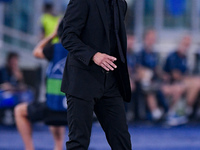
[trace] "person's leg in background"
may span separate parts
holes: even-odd
[[[125,103],[127,107],[126,118],[128,123],[135,121],[133,120],[136,119],[137,115],[136,117],[137,114],[134,112],[136,112],[135,108],[136,106],[134,105],[137,105],[137,101],[136,92],[135,91],[131,93],[131,99],[130,103]]]
[[[22,137],[23,143],[24,141],[25,150],[34,150],[34,147],[32,135],[32,123],[39,121],[44,121],[45,114],[46,108],[46,104],[44,103],[33,103],[29,104],[25,103],[21,103],[15,107],[15,117],[16,123],[18,130]],[[63,143],[64,139],[65,129],[64,127],[56,126],[52,127],[51,126],[50,130],[53,136],[54,140],[54,150],[63,150]]]
[[[180,105],[182,102],[182,97],[183,95],[186,91],[186,85],[180,82],[178,83],[173,83],[172,85],[168,85],[164,87],[163,88],[163,93],[167,94],[172,97],[171,101],[172,100],[170,104],[169,110],[166,117],[166,123],[171,126],[176,126],[187,123],[188,122],[188,118],[182,114],[184,114],[184,112],[182,112],[180,113]],[[182,106],[181,110],[183,107],[182,105],[181,108]]]
[[[136,101],[137,101],[136,94],[136,86],[134,81],[130,80],[131,86],[131,99],[130,103],[125,103],[126,109],[126,117],[128,122],[133,122],[133,121],[135,118],[135,109],[134,109]]]
[[[25,149],[26,150],[34,150],[33,142],[32,137],[32,127],[30,122],[28,118],[27,119],[28,115],[28,110],[27,112],[28,105],[27,103],[23,103],[18,105],[15,107],[15,117],[16,123],[18,130],[22,137],[24,143]]]
[[[160,89],[156,91],[156,96],[160,105],[163,107],[165,113],[167,113],[169,109],[169,108],[166,97],[165,96],[163,92],[162,93],[162,89],[161,91]]]
[[[200,89],[200,78],[198,77],[186,77],[184,80],[184,82],[186,86],[186,101],[187,99],[186,114],[188,116],[190,116],[193,112],[194,105],[197,99]]]
[[[106,133],[106,137],[108,142],[111,147],[112,150],[129,150],[133,149],[131,147],[130,135],[128,131],[128,127],[126,122],[126,118],[124,105],[122,97],[104,97],[101,99],[96,101],[94,108],[94,110],[99,121],[105,133]]]
[[[157,100],[155,94],[151,92],[152,93],[148,93],[147,96],[147,104],[149,109],[151,113],[152,119],[156,121],[157,120],[161,119],[161,118],[163,114],[163,113],[160,109],[158,105]]]
[[[49,128],[53,136],[55,144],[54,145],[54,150],[63,150],[63,145],[65,136],[65,132],[66,130],[64,126],[50,126]]]
[[[185,86],[181,84],[173,83],[174,84],[167,85],[163,85],[162,87],[162,91],[165,96],[170,97],[172,98],[170,99],[172,99],[170,104],[169,105],[168,117],[169,116],[171,116],[175,114],[176,109],[175,107],[178,102],[181,98],[183,94],[185,91]]]

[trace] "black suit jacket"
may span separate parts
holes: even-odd
[[[99,52],[108,54],[110,48],[109,35],[109,30],[108,19],[106,13],[105,7],[104,0],[71,0],[68,5],[63,21],[63,32],[62,36],[61,41],[63,45],[69,52],[67,59],[63,76],[62,86],[61,88],[62,92],[87,100],[101,97],[103,93],[103,86],[105,74],[102,72],[102,68],[95,64],[92,59],[95,53]],[[122,63],[118,57],[118,61],[116,63],[118,67],[115,71],[121,94],[125,101],[130,101],[130,84],[128,72],[127,67],[127,63]],[[126,54],[127,44],[126,33],[124,23],[124,18],[126,13],[127,7],[127,3],[123,0],[118,0],[120,19],[120,26],[119,35],[121,42],[122,47],[125,58],[126,58]]]

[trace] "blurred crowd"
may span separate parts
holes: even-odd
[[[20,56],[15,50],[11,50],[7,52],[7,56],[6,61],[3,66],[2,64],[0,67],[0,123],[7,124],[5,125],[10,125],[15,123],[14,116],[14,107],[19,104],[22,103],[30,103],[33,101],[41,101],[36,98],[38,98],[38,94],[37,92],[39,91],[40,87],[34,87],[30,84],[30,80],[36,80],[32,82],[40,82],[41,77],[38,80],[32,73],[32,77],[31,77],[29,72],[28,76],[23,69],[21,69],[19,64],[20,60]],[[57,34],[57,30],[56,30],[59,22],[61,18],[61,16],[54,13],[54,8],[52,4],[53,3],[46,3],[43,8],[43,14],[40,18],[40,23],[41,31],[38,39],[41,41],[45,38],[45,42],[48,41],[52,41],[53,44],[59,42],[59,39],[56,34]],[[37,72],[37,76],[41,76],[43,75],[39,72]],[[52,55],[47,53],[48,57],[48,58]],[[41,46],[45,46],[44,41]],[[39,86],[42,84],[37,84],[37,86]],[[53,35],[54,37],[55,38],[51,39]],[[29,83],[27,83],[27,79],[28,81]]]
[[[155,122],[159,122],[162,121],[168,125],[173,126],[179,125],[187,123],[191,119],[199,119],[200,117],[199,97],[200,87],[200,76],[194,75],[189,71],[188,64],[188,59],[187,55],[191,45],[191,39],[190,35],[186,35],[182,37],[177,45],[176,49],[169,53],[165,60],[160,61],[160,56],[154,49],[157,38],[155,30],[149,30],[144,33],[143,39],[142,48],[139,52],[135,52],[134,49],[135,39],[133,34],[128,33],[127,37],[128,41],[128,52],[127,56],[128,62],[128,66],[130,75],[132,94],[132,103],[127,106],[127,117],[128,121],[141,120],[151,120]]]
[[[16,106],[18,104],[24,102],[31,102],[34,98],[34,94],[31,88],[25,84],[23,74],[19,67],[19,56],[17,53],[13,52],[9,52],[7,56],[6,62],[4,66],[0,68],[0,122],[4,123],[5,124],[13,124],[14,122],[14,120],[12,118],[12,108]],[[2,111],[3,113],[4,111],[5,115],[2,115]]]
[[[142,48],[138,51],[135,50],[136,40],[133,33],[131,31],[127,31],[127,63],[130,76],[131,89],[132,93],[132,98],[131,102],[125,104],[126,110],[127,120],[129,123],[133,123],[137,121],[144,121],[148,120],[154,123],[163,123],[172,126],[176,126],[185,124],[192,120],[196,121],[200,120],[200,76],[193,73],[188,65],[188,52],[191,46],[192,40],[190,35],[184,35],[177,44],[176,48],[172,52],[168,53],[164,61],[161,55],[162,51],[156,51],[155,46],[157,39],[157,34],[155,30],[151,29],[146,31],[143,36]],[[60,92],[59,86],[61,82],[61,78],[53,78],[59,74],[52,74],[53,70],[57,69],[54,73],[59,70],[61,76],[67,54],[61,44],[59,38],[61,35],[61,25],[58,26],[62,16],[56,15],[52,4],[48,3],[44,7],[44,13],[41,17],[41,31],[40,42],[34,49],[33,54],[36,58],[45,59],[49,62],[46,75],[46,102],[41,102],[37,96],[36,92],[41,84],[38,84],[38,87],[34,88],[28,85],[24,79],[24,74],[19,65],[20,55],[14,51],[8,52],[6,62],[0,69],[0,123],[7,125],[16,124],[24,142],[25,147],[30,150],[34,149],[32,138],[32,124],[36,122],[41,121],[50,126],[50,130],[53,136],[55,144],[55,149],[62,149],[63,145],[65,130],[65,125],[67,125],[66,116],[66,107],[61,105],[66,102],[64,94]],[[58,99],[62,104],[57,104]],[[57,90],[51,87],[53,86],[57,87]],[[56,108],[50,108],[53,106],[59,106]],[[32,76],[28,79],[34,80]],[[133,23],[132,21],[130,27]]]
[[[174,126],[187,123],[191,119],[199,119],[200,117],[199,97],[200,87],[200,76],[194,75],[189,71],[188,64],[188,59],[187,55],[191,45],[191,38],[189,34],[182,37],[177,45],[176,49],[167,56],[165,60],[160,55],[155,49],[156,39],[157,41],[156,31],[152,30],[147,30],[143,36],[142,48],[137,52],[134,50],[136,41],[133,33],[128,31],[127,34],[127,54],[128,66],[130,77],[132,93],[132,102],[126,105],[127,115],[127,119],[129,122],[133,122],[137,120],[150,120],[154,122],[164,122],[169,125]],[[29,102],[35,99],[33,90],[25,84],[23,74],[18,65],[19,55],[14,52],[10,52],[7,57],[7,61],[4,66],[0,69],[0,109],[11,108],[22,102]],[[42,32],[40,40],[50,37],[54,32],[61,18],[61,16],[54,13],[52,4],[47,3],[44,8],[44,14],[42,15],[40,20]],[[59,43],[59,39],[56,35],[51,41],[52,44]]]

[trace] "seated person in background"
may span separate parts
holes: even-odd
[[[134,48],[135,38],[133,34],[129,33],[127,35],[127,61],[128,69],[130,77],[131,87],[132,92],[135,91],[136,86],[135,83],[138,79],[137,70],[137,56],[135,52],[134,53]]]
[[[7,57],[6,62],[6,66],[2,68],[1,69],[1,76],[0,80],[1,88],[5,90],[12,90],[21,89],[21,87],[23,84],[23,75],[20,69],[18,64],[19,62],[19,56],[18,54],[14,52],[10,52]]]
[[[144,35],[144,45],[143,49],[139,52],[137,56],[138,60],[138,67],[137,71],[139,75],[137,75],[141,78],[139,79],[140,81],[142,90],[144,91],[147,97],[147,103],[149,110],[150,108],[151,115],[153,120],[160,120],[163,115],[163,110],[160,109],[158,103],[158,102],[161,104],[165,111],[167,111],[168,107],[167,107],[164,95],[163,96],[162,91],[160,91],[158,87],[156,89],[157,80],[159,80],[160,72],[160,70],[158,66],[158,57],[157,53],[154,52],[154,47],[156,40],[156,34],[154,30],[148,30]]]
[[[23,79],[23,75],[19,67],[19,56],[17,53],[13,52],[9,52],[7,56],[6,63],[5,67],[1,68],[0,71],[0,91],[1,89],[0,96],[0,108],[11,108],[13,107],[17,104],[21,102],[30,102],[32,99],[33,101],[33,94],[31,90],[27,88],[27,87],[24,83]]]
[[[136,54],[135,54],[133,49],[135,40],[134,37],[134,35],[130,33],[127,33],[127,62],[129,74],[131,87],[132,96],[132,100],[131,101],[127,106],[127,121],[129,121],[129,122],[133,120],[136,114],[134,114],[136,111],[134,105],[135,107],[137,102],[136,93],[136,84],[137,78],[136,67],[137,61]]]
[[[34,150],[32,135],[32,129],[31,124],[40,121],[45,121],[46,125],[50,125],[50,130],[53,136],[54,140],[54,150],[63,150],[63,143],[65,135],[65,129],[64,125],[67,125],[67,119],[66,108],[62,107],[62,111],[58,110],[57,108],[62,106],[59,106],[66,102],[65,95],[60,92],[61,80],[65,62],[66,58],[68,52],[64,49],[60,43],[58,43],[51,45],[47,45],[52,39],[58,35],[61,35],[62,31],[62,22],[61,22],[58,29],[58,34],[57,30],[50,36],[41,41],[35,48],[33,53],[35,57],[42,59],[46,59],[50,61],[49,66],[47,70],[47,92],[46,97],[47,99],[45,103],[37,102],[29,104],[25,103],[20,104],[15,107],[15,117],[18,130],[22,137],[26,150]],[[54,109],[49,109],[51,105]]]
[[[191,44],[191,37],[187,35],[182,38],[180,43],[179,46],[175,52],[173,52],[167,57],[166,62],[163,69],[165,72],[164,79],[167,84],[166,84],[162,87],[164,94],[172,97],[172,103],[170,107],[169,116],[172,116],[176,114],[175,109],[175,107],[177,103],[181,98],[184,94],[186,94],[186,98],[187,104],[185,112],[187,116],[191,115],[193,111],[193,106],[196,100],[200,90],[200,78],[195,76],[188,75],[187,58],[187,53]]]

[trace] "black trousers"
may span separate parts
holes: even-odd
[[[104,94],[101,99],[88,100],[84,100],[67,94],[68,112],[67,112],[69,131],[69,140],[66,144],[67,150],[87,150],[89,146],[91,133],[92,124],[93,116],[94,111],[106,135],[107,140],[112,150],[131,150],[131,146],[130,135],[128,131],[128,127],[126,121],[125,111],[124,104],[122,97],[118,93],[118,89],[115,85],[116,83],[112,75],[105,73],[105,82],[104,84],[105,90]]]

